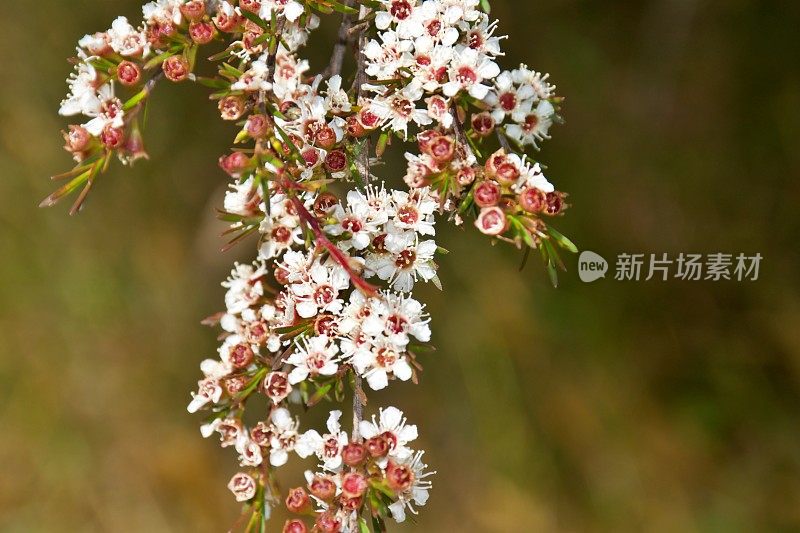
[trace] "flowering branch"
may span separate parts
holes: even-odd
[[[379,408],[377,413],[365,418],[366,389],[380,390],[398,382],[418,382],[422,368],[416,356],[431,342],[430,317],[411,291],[421,281],[443,287],[437,273],[436,217],[442,215],[458,224],[469,218],[482,234],[527,250],[539,249],[554,283],[560,249],[575,252],[575,246],[548,222],[569,207],[532,157],[558,117],[561,101],[547,77],[524,66],[501,72],[502,40],[482,0],[157,0],[144,5],[142,23],[136,27],[120,16],[109,30],[81,38],[61,115],[87,117],[63,135],[77,166],[56,178],[69,181],[41,203],[49,207],[73,192],[79,193],[71,212],[79,211],[96,180],[116,157],[128,165],[146,157],[138,117],[158,81],[195,81],[209,89],[222,118],[242,128],[218,163],[231,179],[219,217],[228,224],[229,248],[257,234],[259,252],[251,264],[236,264],[225,283],[225,311],[203,322],[223,329],[217,356],[201,362],[202,377],[187,409],[206,413],[202,436],[218,435],[222,446],[236,449],[240,468],[227,485],[245,510],[236,528],[265,530],[272,509],[282,501],[295,516],[283,525],[284,533],[384,532],[390,519],[400,522],[427,502],[431,484],[422,451],[412,449],[418,431],[396,407]],[[300,54],[321,16],[335,12],[343,16],[327,67],[316,77]],[[372,167],[393,144],[406,146],[405,190],[391,189],[372,175]],[[325,431],[300,430],[299,414],[324,402],[344,404],[348,386],[353,389],[351,431],[342,428],[342,410],[330,410]],[[277,471],[293,456],[314,461],[302,484],[284,492],[279,488]],[[194,73],[199,50],[211,42],[223,43],[225,50],[208,59],[217,64],[217,75],[199,78]],[[352,88],[343,89],[344,57],[352,43],[357,42]],[[256,424],[246,423],[244,414],[256,409],[250,399],[266,396],[270,406]]]

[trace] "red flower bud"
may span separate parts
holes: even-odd
[[[312,479],[308,486],[310,492],[316,497],[324,501],[329,501],[335,497],[337,488],[335,483],[330,476],[320,475],[315,475]]]
[[[191,21],[197,21],[203,18],[206,13],[206,9],[205,0],[190,0],[179,6],[180,11],[182,15]]]
[[[257,14],[259,13],[261,8],[261,4],[260,0],[240,0],[239,3],[241,10]]]
[[[223,383],[226,391],[230,396],[234,396],[246,388],[247,384],[247,378],[240,376],[236,376],[225,379]]]
[[[220,31],[228,33],[233,32],[239,27],[244,20],[242,16],[235,13],[228,15],[221,8],[213,19],[214,23]]]
[[[503,210],[498,207],[488,207],[483,209],[475,223],[476,227],[483,233],[487,235],[494,236],[500,235],[506,231],[508,224],[507,218]]]
[[[122,147],[125,142],[125,133],[123,129],[119,128],[114,128],[108,125],[101,134],[100,138],[102,143],[107,147],[111,149],[116,149]]]
[[[317,528],[322,533],[338,533],[341,531],[342,523],[333,512],[329,511],[321,514],[317,519],[315,523]]]
[[[467,186],[471,184],[475,181],[476,175],[476,170],[472,167],[464,167],[459,170],[456,177],[458,184],[462,186]]]
[[[238,344],[231,348],[229,355],[230,361],[234,368],[239,369],[245,368],[251,364],[254,358],[254,353],[251,347],[246,344]]]
[[[494,206],[499,202],[501,195],[501,191],[499,185],[493,181],[483,181],[476,185],[474,191],[473,196],[475,204],[482,208]]]
[[[222,120],[232,121],[237,120],[245,113],[246,101],[242,96],[235,95],[231,95],[223,98],[219,101],[218,106]]]
[[[307,527],[304,522],[298,519],[294,519],[290,520],[287,520],[285,524],[283,529],[283,533],[307,533],[308,531]]]
[[[117,68],[117,77],[121,84],[125,86],[132,86],[137,84],[141,79],[141,69],[135,63],[128,61],[122,61]]]
[[[245,154],[241,152],[234,152],[226,156],[222,156],[219,161],[220,166],[225,172],[234,177],[236,177],[250,165],[250,158]]]
[[[552,192],[547,194],[546,199],[547,204],[546,213],[549,215],[557,215],[561,213],[567,206],[564,201],[564,194],[559,192]]]
[[[301,514],[311,509],[311,504],[309,496],[301,486],[290,490],[285,502],[288,510],[294,513]]]
[[[213,25],[208,22],[192,22],[189,27],[189,34],[192,40],[197,44],[204,45],[212,41],[215,35],[215,30]]]
[[[500,183],[508,185],[515,183],[520,175],[520,171],[516,165],[509,161],[502,162],[496,168],[496,178]]]
[[[356,115],[349,115],[346,120],[346,131],[348,135],[358,138],[362,137],[367,134],[367,130],[365,128],[358,119]]]
[[[489,112],[484,112],[474,115],[472,118],[472,127],[476,134],[482,137],[487,137],[493,133],[495,126],[495,121]]]
[[[366,441],[366,447],[369,453],[373,457],[382,457],[388,454],[390,450],[390,441],[382,434],[374,437]]]
[[[289,282],[288,276],[289,272],[283,268],[276,266],[274,272],[274,276],[277,283],[283,286],[287,285]]]
[[[380,123],[380,118],[367,107],[363,107],[359,112],[357,116],[360,123],[364,128],[368,130],[372,130],[378,127]]]
[[[389,487],[396,492],[403,492],[409,489],[413,485],[414,479],[414,473],[412,469],[405,465],[399,465],[390,460],[386,472],[386,480]]]
[[[342,496],[339,502],[342,508],[349,511],[355,511],[362,507],[363,501],[363,497],[350,497]]]
[[[366,491],[368,487],[368,482],[362,474],[355,472],[351,472],[343,475],[342,480],[342,491],[346,498],[357,498],[363,495]]]
[[[439,136],[430,142],[428,146],[429,154],[439,163],[449,162],[453,157],[455,153],[455,142],[450,136]]]
[[[417,136],[417,140],[420,151],[426,153],[430,153],[430,147],[433,142],[442,135],[434,130],[427,130],[420,132]]]
[[[86,150],[92,138],[91,134],[82,126],[78,125],[69,125],[69,132],[62,132],[65,142],[64,150],[74,153],[79,153]]]
[[[507,157],[504,150],[500,149],[489,157],[486,162],[485,167],[485,172],[488,177],[493,178],[496,176],[498,166],[506,162],[507,161]]]
[[[345,152],[341,150],[336,150],[329,152],[325,159],[325,165],[328,170],[332,172],[341,172],[346,168],[348,160]]]
[[[182,55],[168,57],[162,64],[162,69],[165,75],[169,80],[177,83],[183,81],[188,78],[190,71],[189,61]]]
[[[255,114],[248,117],[246,128],[248,134],[251,138],[260,139],[268,136],[273,131],[272,122],[268,116],[261,114]]]
[[[273,433],[269,426],[266,422],[260,421],[250,431],[250,435],[253,442],[263,447],[269,446]]]
[[[534,187],[530,187],[523,190],[518,197],[518,203],[522,209],[530,213],[537,213],[543,211],[547,205],[547,195],[542,191]]]
[[[328,126],[322,126],[315,134],[315,139],[316,145],[326,150],[332,148],[336,143],[336,135],[333,129]]]

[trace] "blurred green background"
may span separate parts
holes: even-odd
[[[800,197],[800,3],[764,0],[492,1],[502,34],[508,34],[506,68],[523,61],[550,74],[566,99],[566,125],[556,128],[542,155],[553,181],[571,194],[573,209],[556,225],[581,246],[612,258],[619,252],[759,252],[765,257],[758,282],[579,282],[572,257],[559,289],[553,290],[536,262],[520,273],[518,252],[490,245],[474,231],[442,230],[439,241],[453,252],[441,260],[444,294],[425,286],[418,295],[429,303],[438,351],[426,360],[421,387],[401,384],[374,396],[370,406],[398,403],[418,425],[430,464],[440,473],[416,531],[514,532],[583,531],[800,531],[800,318],[797,202]],[[138,19],[139,2],[132,0],[4,2],[0,117],[0,531],[224,531],[239,513],[225,486],[236,467],[234,455],[199,437],[198,420],[184,411],[202,359],[215,353],[215,334],[198,322],[222,307],[220,282],[235,258],[248,258],[250,248],[219,254],[221,224],[213,216],[227,181],[215,164],[234,131],[220,124],[202,88],[159,87],[146,135],[152,159],[131,170],[118,167],[99,181],[82,215],[69,218],[65,206],[41,211],[35,205],[54,187],[46,178],[70,165],[58,132],[66,123],[56,115],[69,67],[65,62],[79,35],[106,28],[118,13]],[[318,47],[312,65],[325,64]],[[328,26],[315,43],[332,38]]]

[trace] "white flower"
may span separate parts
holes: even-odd
[[[262,279],[267,273],[266,265],[258,261],[252,264],[242,264],[236,263],[229,279],[221,284],[228,289],[225,299],[227,309],[229,314],[238,314],[256,303],[264,294],[264,288]]]
[[[546,100],[541,100],[534,110],[530,103],[517,111],[512,117],[516,123],[507,125],[506,132],[510,138],[523,145],[531,145],[538,148],[538,141],[550,138],[548,134],[549,129],[553,122],[553,118],[555,114],[555,110],[552,104]]]
[[[293,22],[297,20],[304,12],[305,10],[302,4],[294,0],[261,0],[262,5],[259,14],[262,19],[271,20],[272,18],[273,11],[280,15],[282,14],[288,21]]]
[[[400,68],[410,66],[414,60],[410,53],[413,47],[413,42],[408,40],[401,40],[395,32],[388,31],[378,35],[382,42],[373,39],[365,46],[362,52],[368,60],[366,71],[368,75],[380,79],[393,78]]]
[[[429,188],[411,190],[410,192],[396,190],[392,192],[394,202],[396,207],[393,222],[396,227],[402,230],[412,230],[422,235],[435,236],[435,221],[434,214],[439,206],[439,201],[431,193]]]
[[[380,342],[374,345],[363,344],[357,348],[352,357],[351,361],[356,370],[364,377],[372,390],[380,390],[388,386],[388,379],[390,374],[402,381],[407,381],[412,377],[413,371],[405,356],[398,352],[397,348],[388,342]]]
[[[379,118],[382,124],[385,124],[395,132],[402,133],[405,139],[408,134],[408,124],[412,121],[421,126],[431,124],[433,120],[428,114],[427,109],[420,109],[416,107],[416,103],[423,95],[423,88],[417,81],[413,81],[400,91],[391,92],[388,96],[379,95],[373,100],[372,110]]]
[[[494,90],[487,94],[485,102],[494,108],[492,111],[492,116],[497,123],[502,123],[506,116],[516,114],[524,107],[530,104],[529,100],[537,98],[536,93],[531,85],[525,84],[517,86],[514,81],[514,77],[512,73],[508,71],[503,71],[495,80]]]
[[[386,337],[394,346],[405,347],[409,342],[409,334],[421,342],[430,342],[431,334],[429,325],[430,319],[424,311],[424,307],[421,303],[410,296],[385,292],[382,299],[373,299],[371,303],[373,312],[365,319],[363,328],[364,332],[374,337],[381,335]]]
[[[388,10],[377,12],[375,20],[376,27],[380,30],[385,30],[389,28],[392,23],[396,24],[396,31],[401,38],[406,39],[412,39],[421,35],[425,30],[421,18],[421,12],[416,6],[418,0],[382,0],[382,3],[387,6]]]
[[[425,472],[427,465],[421,462],[424,451],[419,451],[410,458],[399,462],[410,469],[413,474],[413,481],[410,487],[397,495],[398,499],[395,503],[389,505],[389,509],[394,519],[399,523],[404,521],[406,517],[405,510],[407,508],[414,514],[418,514],[412,504],[419,506],[423,506],[427,503],[429,496],[429,492],[432,487],[432,482],[424,480],[437,472]]]
[[[500,46],[500,41],[508,37],[506,36],[495,37],[493,33],[497,30],[498,21],[490,22],[488,15],[482,13],[478,21],[470,24],[462,21],[458,26],[464,33],[464,37],[463,41],[468,47],[486,55],[493,56],[503,55]]]
[[[263,462],[263,458],[260,445],[250,439],[250,438],[247,432],[242,432],[239,436],[235,445],[236,450],[240,455],[240,466],[258,466]]]
[[[107,33],[109,38],[109,44],[113,50],[123,56],[144,56],[148,55],[150,49],[150,45],[144,32],[138,30],[129,23],[126,17],[120,16],[112,24],[112,26]]]
[[[556,87],[548,82],[549,74],[544,74],[530,70],[526,65],[521,64],[519,68],[512,71],[514,82],[518,85],[528,85],[532,87],[538,98],[543,100],[551,98],[555,93]]]
[[[450,81],[443,86],[444,94],[451,97],[456,95],[460,90],[467,90],[472,97],[483,100],[491,87],[482,83],[485,80],[495,78],[500,72],[498,65],[489,58],[470,48],[466,48],[456,53],[449,70]]]
[[[317,431],[312,429],[301,435],[296,445],[295,450],[302,459],[313,454],[317,456],[323,463],[324,468],[333,471],[339,468],[342,464],[341,450],[348,442],[348,436],[346,432],[342,431],[341,426],[339,421],[343,413],[339,410],[335,410],[330,412],[327,424],[328,433],[321,436]]]
[[[392,288],[404,292],[410,291],[418,277],[428,282],[436,276],[436,267],[433,260],[437,247],[433,240],[419,241],[415,232],[396,231],[390,231],[386,239],[387,254],[368,256],[366,266],[381,279],[390,282]]]
[[[536,163],[532,165],[527,161],[525,157],[521,158],[516,154],[510,154],[507,159],[516,166],[520,170],[520,175],[516,183],[513,187],[513,190],[518,193],[522,192],[526,188],[534,187],[546,193],[554,192],[555,188],[547,179],[542,172],[540,165]]]
[[[285,362],[296,367],[289,373],[289,382],[294,385],[303,381],[309,377],[334,375],[338,371],[337,356],[340,348],[326,336],[322,335],[310,338],[304,338],[296,343],[295,351]]]
[[[365,194],[357,190],[350,190],[347,195],[347,208],[340,204],[334,207],[333,216],[337,223],[325,227],[325,232],[335,236],[339,236],[348,233],[351,237],[338,244],[344,249],[354,248],[359,251],[368,247],[374,237],[381,231],[381,227],[388,221],[388,214],[385,209],[376,209]]]
[[[267,63],[262,60],[258,60],[251,63],[250,68],[241,76],[239,80],[231,85],[231,91],[269,91],[272,87],[272,83],[268,81],[269,69]]]
[[[235,183],[229,184],[229,189],[226,193],[224,200],[224,209],[226,212],[243,216],[252,216],[259,212],[258,207],[261,201],[261,197],[260,192],[256,186],[253,177],[250,177],[242,183]]]
[[[341,291],[347,290],[351,281],[349,275],[340,265],[330,262],[323,264],[318,260],[310,267],[308,279],[301,282],[291,284],[290,289],[295,298],[297,313],[303,318],[311,318],[322,312],[337,313],[343,308],[343,303],[339,296]]]
[[[183,18],[179,7],[184,3],[184,0],[157,0],[145,4],[142,9],[144,21],[148,24],[169,22],[179,26]]]
[[[193,398],[187,409],[189,413],[194,413],[204,406],[209,403],[218,403],[223,392],[218,379],[208,378],[198,382],[198,394],[191,393]]]
[[[63,116],[70,116],[78,114],[100,113],[100,101],[97,95],[97,84],[98,80],[97,73],[94,67],[85,60],[76,65],[75,70],[67,81],[70,91],[67,97],[61,104],[59,114]]]
[[[361,421],[359,425],[359,433],[363,438],[368,439],[379,435],[386,434],[390,439],[391,444],[389,452],[389,457],[401,460],[411,457],[413,452],[406,445],[416,439],[418,434],[416,425],[407,425],[407,421],[402,412],[395,407],[389,407],[384,409],[380,409],[378,420],[373,416],[371,421],[365,420]]]
[[[257,489],[256,481],[248,474],[240,472],[234,475],[228,485],[229,490],[233,493],[238,502],[244,502],[250,500],[255,496]]]
[[[298,438],[298,424],[287,409],[283,408],[278,408],[273,411],[271,417],[272,424],[270,427],[271,431],[270,444],[270,464],[276,467],[284,465],[288,460],[288,453],[294,450],[296,442]]]
[[[331,77],[327,82],[327,88],[325,102],[327,110],[333,113],[347,113],[351,111],[352,107],[348,95],[342,88],[342,77],[338,74]]]

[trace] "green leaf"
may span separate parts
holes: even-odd
[[[547,230],[548,234],[557,242],[559,246],[573,253],[578,253],[578,248],[572,241],[556,230],[551,226],[547,225]]]
[[[371,532],[364,518],[360,516],[359,521],[359,528],[361,533],[371,533]]]
[[[241,11],[242,15],[266,31],[270,31],[270,28],[266,21],[256,14],[246,10],[242,9]]]
[[[489,14],[491,11],[489,0],[481,0],[481,7],[484,11],[485,13]]]
[[[307,407],[311,407],[315,405],[325,398],[330,391],[334,383],[331,382],[317,388],[317,391],[310,397],[306,403]]]

